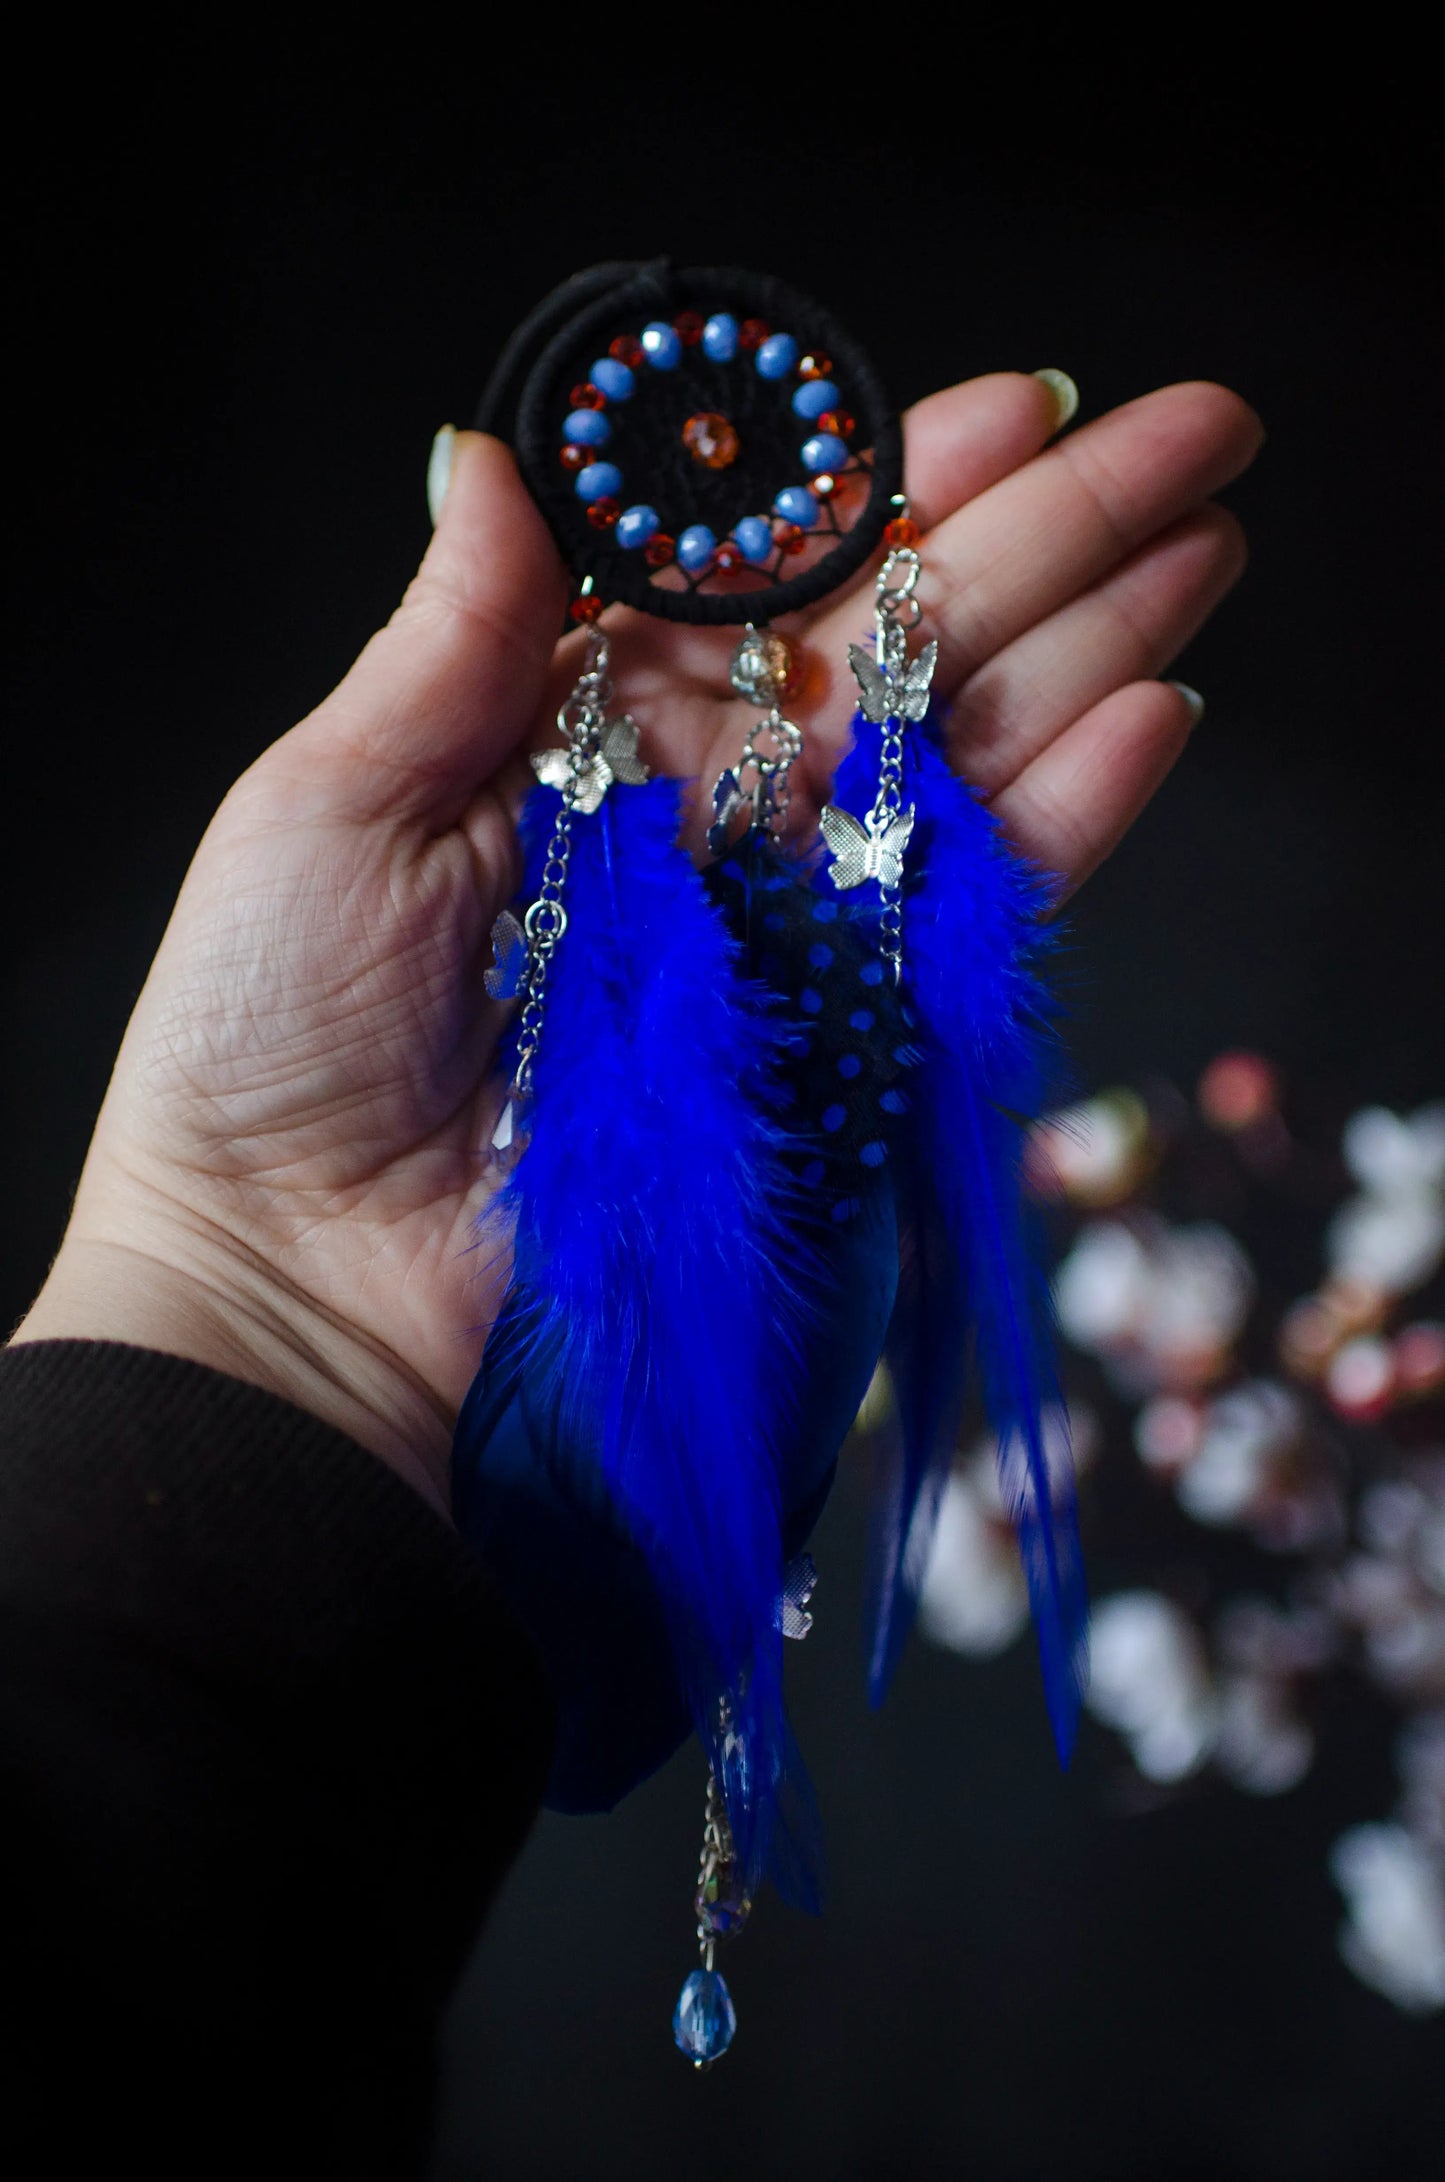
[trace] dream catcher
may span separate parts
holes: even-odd
[[[992,1426],[1032,1590],[1054,1735],[1067,1756],[1077,1713],[1086,1618],[1071,1489],[1060,1467],[1046,1285],[1032,1247],[1021,1176],[1024,1131],[1042,1096],[1050,1032],[1037,973],[1048,893],[947,765],[929,711],[937,642],[910,648],[923,569],[901,485],[901,431],[865,355],[817,306],[763,276],[657,265],[596,267],[551,296],[508,343],[476,421],[506,437],[574,575],[585,656],[522,818],[526,873],[518,903],[497,921],[489,992],[514,1006],[482,1249],[512,1258],[507,1294],[458,1424],[454,1457],[456,1514],[540,1649],[558,1703],[559,1737],[547,1802],[568,1811],[607,1809],[695,1733],[709,1765],[695,1920],[701,1959],[677,2001],[675,2040],[700,2067],[727,2050],[736,2017],[715,1951],[743,1928],[764,1875],[805,1906],[818,1899],[818,1820],[784,1705],[784,1649],[808,1632],[816,1573],[807,1549],[842,1443],[883,1354],[896,1398],[879,1465],[868,1613],[869,1689],[880,1700],[909,1628],[939,1490],[975,1391]],[[741,702],[737,758],[717,780],[685,785],[650,771],[648,722],[615,712],[604,607],[616,601],[676,620],[740,627],[730,678]],[[797,841],[784,822],[803,735],[785,712],[799,662],[773,624],[859,574],[881,546],[871,640],[850,647],[860,710],[816,840]],[[700,870],[678,839],[689,795],[705,798],[710,858]]]

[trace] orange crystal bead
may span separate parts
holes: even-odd
[[[740,446],[739,434],[727,418],[718,413],[706,412],[689,417],[682,430],[683,444],[696,462],[711,470],[720,470],[730,466],[736,460]]]
[[[594,458],[594,451],[589,448],[569,442],[560,449],[559,459],[565,470],[578,472]]]
[[[805,550],[807,541],[806,535],[799,525],[789,522],[782,522],[775,525],[773,533],[774,543],[787,556],[793,556]]]
[[[850,438],[856,427],[856,421],[849,413],[838,411],[825,411],[816,419],[816,429],[820,432],[834,434],[845,439]]]
[[[745,558],[740,547],[735,540],[730,538],[723,541],[718,547],[714,557],[713,566],[719,573],[730,574],[745,566]]]
[[[589,409],[600,410],[606,407],[606,396],[601,390],[590,382],[584,382],[572,388],[569,399],[571,409]]]
[[[632,369],[637,370],[645,360],[645,352],[636,337],[628,335],[620,335],[609,344],[608,355]]]
[[[673,328],[685,347],[694,347],[700,342],[704,328],[704,319],[700,313],[691,310],[678,313],[673,322]]]
[[[799,379],[805,381],[831,377],[833,370],[832,360],[820,353],[814,354],[804,355],[797,368]]]
[[[739,329],[738,338],[739,347],[745,351],[753,351],[759,348],[770,336],[771,329],[766,322],[756,318],[748,318],[743,321]]]
[[[614,497],[604,496],[589,505],[586,512],[588,521],[597,529],[610,529],[615,526],[621,511],[620,504]]]
[[[603,610],[603,601],[595,595],[586,595],[573,600],[569,609],[570,619],[579,624],[594,624],[600,617]]]
[[[824,472],[814,476],[809,480],[808,489],[817,497],[826,500],[837,496],[839,480],[830,473]]]
[[[921,535],[919,527],[909,516],[892,519],[884,528],[884,543],[893,548],[902,548],[916,545]]]
[[[675,542],[672,536],[663,532],[656,532],[646,543],[643,549],[644,559],[651,568],[661,568],[667,566],[674,558]]]

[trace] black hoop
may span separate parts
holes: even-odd
[[[858,570],[875,550],[901,486],[902,446],[900,423],[865,352],[827,312],[770,276],[737,269],[675,270],[664,260],[648,264],[608,264],[580,273],[548,297],[511,336],[479,405],[475,424],[512,442],[522,472],[570,568],[606,602],[618,600],[669,619],[711,625],[769,621],[821,599]],[[596,528],[559,457],[572,387],[587,380],[591,364],[619,336],[637,336],[648,321],[672,322],[682,311],[756,318],[793,336],[801,350],[826,355],[856,429],[845,478],[867,486],[866,499],[845,531],[829,506],[826,525],[810,535],[827,545],[797,576],[784,577],[785,550],[752,572],[763,579],[748,589],[709,589],[710,574],[671,573],[662,583],[642,551],[621,546],[614,530]],[[799,421],[790,405],[792,383],[763,379],[746,353],[723,365],[692,344],[669,371],[639,367],[635,394],[608,413],[625,463],[629,498],[659,507],[666,527],[711,520],[724,539],[742,516],[769,510],[781,485],[809,482],[798,466]],[[690,411],[716,412],[724,398],[739,427],[738,453],[724,470],[701,469],[682,444],[682,424]]]

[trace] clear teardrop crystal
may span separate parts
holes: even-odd
[[[514,1082],[509,1089],[490,1141],[489,1165],[493,1171],[504,1175],[510,1173],[526,1150],[531,1138],[534,1100],[531,1090]]]
[[[699,1967],[689,1975],[681,1990],[673,2018],[673,2033],[678,2049],[700,2066],[706,2066],[721,2056],[729,2047],[736,2032],[736,2014],[726,1982],[719,1972]]]

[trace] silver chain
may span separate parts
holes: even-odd
[[[921,620],[921,606],[916,593],[922,570],[920,555],[910,546],[891,549],[879,570],[875,590],[875,650],[879,667],[888,668],[902,661],[906,636]],[[875,825],[880,832],[901,812],[903,804],[904,720],[895,712],[882,725],[879,778],[873,809]],[[896,984],[901,977],[902,953],[901,882],[891,882],[880,875],[880,952]]]
[[[529,951],[518,1023],[518,1043],[513,1089],[518,1095],[528,1093],[543,1022],[549,966],[568,924],[564,900],[572,848],[572,827],[583,774],[600,749],[613,689],[610,674],[610,640],[595,623],[588,628],[585,664],[573,689],[557,715],[557,726],[567,742],[568,769],[536,896],[522,920]]]

